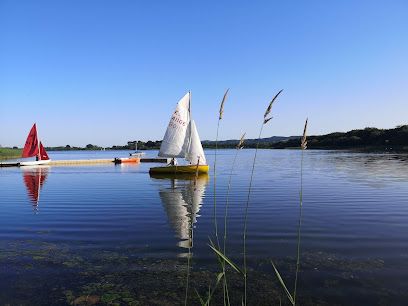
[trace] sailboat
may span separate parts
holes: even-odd
[[[184,158],[190,163],[186,165],[178,165],[174,162],[166,166],[162,167],[156,167],[150,168],[150,173],[170,173],[174,174],[197,173],[208,173],[210,167],[206,164],[206,160],[202,146],[194,120],[191,117],[191,94],[189,91],[178,103],[169,123],[160,148],[158,155],[160,157],[172,158],[173,162],[177,157]]]
[[[50,161],[49,157],[43,145],[39,140],[37,130],[35,122],[30,131],[26,140],[24,148],[22,154],[22,158],[36,157],[36,161],[24,161],[19,163],[20,166],[29,166],[44,165],[49,163]]]
[[[139,150],[138,149],[137,147],[138,141],[135,141],[135,152],[131,153],[129,153],[130,156],[133,157],[131,156],[136,157],[142,157],[140,156],[145,155],[145,153]]]

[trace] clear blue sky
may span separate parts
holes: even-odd
[[[230,92],[221,126],[220,139],[238,138],[246,130],[248,137],[256,137],[264,111],[271,97],[280,89],[284,91],[272,110],[274,117],[264,131],[264,136],[301,134],[305,118],[309,117],[311,135],[371,126],[389,128],[408,122],[408,1],[357,1],[353,0],[333,1],[322,0],[292,1],[106,1],[95,0],[47,1],[0,0],[0,145],[22,145],[33,122],[37,122],[40,135],[46,145],[85,145],[90,143],[108,146],[132,140],[162,139],[175,104],[188,90],[192,90],[193,115],[202,139],[215,139],[219,103],[225,90],[229,87]]]

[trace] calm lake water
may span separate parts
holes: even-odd
[[[184,303],[188,277],[188,304],[198,305],[196,290],[204,296],[210,283],[213,287],[219,269],[214,254],[208,246],[210,236],[215,242],[213,218],[214,189],[213,172],[214,151],[208,150],[206,154],[211,167],[209,175],[194,180],[149,177],[148,169],[156,164],[125,165],[59,166],[36,168],[0,168],[0,304],[23,305],[179,305]],[[299,305],[408,305],[408,179],[408,154],[374,154],[311,150],[304,152],[303,187],[303,212],[301,232],[301,255],[298,288]],[[272,305],[282,300],[283,305],[289,304],[274,275],[270,261],[274,260],[291,291],[294,283],[299,213],[300,172],[301,152],[297,150],[259,150],[248,215],[249,305]],[[228,224],[227,254],[242,267],[242,235],[245,207],[254,150],[240,150],[231,179]],[[229,178],[235,150],[219,150],[217,157],[216,197],[220,242],[224,234],[223,217]],[[50,159],[76,159],[127,156],[127,151],[106,151],[102,152],[50,152]],[[228,280],[233,304],[238,306],[242,296],[243,280],[236,272],[230,271]],[[222,288],[215,292],[214,304],[222,303]],[[146,151],[147,156],[156,156],[158,151]]]

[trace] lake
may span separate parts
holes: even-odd
[[[196,291],[205,296],[209,285],[214,286],[219,268],[217,259],[208,245],[210,237],[216,244],[214,232],[214,150],[206,150],[211,173],[195,178],[149,177],[149,168],[158,164],[121,165],[59,166],[35,168],[0,168],[0,304],[21,305],[183,305],[187,294],[188,305],[199,305]],[[299,305],[406,305],[408,301],[408,160],[407,154],[363,153],[309,150],[304,152],[303,169],[303,199],[298,296]],[[247,253],[248,257],[248,305],[289,304],[273,272],[271,259],[276,265],[291,292],[294,284],[298,235],[301,150],[259,150],[248,211]],[[254,149],[239,150],[235,167],[230,176],[235,150],[219,150],[217,154],[216,194],[218,235],[222,246],[224,233],[224,211],[228,191],[229,201],[226,254],[242,268],[243,248],[242,237],[245,209]],[[128,151],[73,151],[69,152],[49,152],[50,159],[69,159],[125,157]],[[232,305],[240,304],[243,291],[243,279],[236,271],[228,269],[227,277]],[[214,304],[222,304],[222,286],[218,286],[213,297]],[[146,156],[156,156],[158,151],[146,151]]]

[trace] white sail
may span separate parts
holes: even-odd
[[[158,155],[162,157],[185,157],[186,153],[185,149],[189,146],[184,142],[190,137],[186,137],[186,135],[190,119],[190,113],[189,109],[190,105],[190,93],[187,93],[178,103],[176,108],[171,118],[162,142],[159,153]]]
[[[185,155],[186,160],[195,165],[199,162],[199,165],[206,165],[206,160],[202,145],[200,140],[194,120],[191,120],[189,129],[191,134],[190,137],[189,145],[187,149],[186,156]]]

